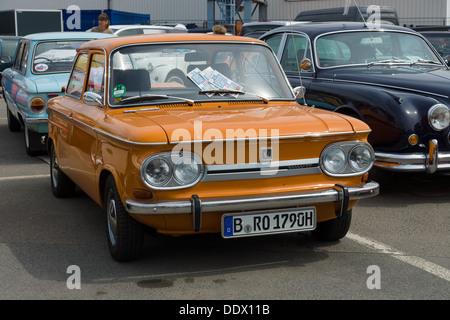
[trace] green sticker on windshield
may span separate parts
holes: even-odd
[[[120,84],[114,87],[113,92],[112,94],[114,98],[118,98],[122,97],[125,93],[126,91],[126,87],[124,85]]]

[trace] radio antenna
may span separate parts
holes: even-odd
[[[354,3],[361,17],[363,22],[364,22],[364,26],[367,27],[367,23],[361,11],[359,6],[356,2],[356,0],[353,0]],[[351,5],[352,0],[346,0],[344,11],[343,15],[347,15],[349,11],[350,3]]]

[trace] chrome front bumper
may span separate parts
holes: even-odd
[[[214,198],[200,199],[194,195],[191,199],[182,201],[149,202],[130,200],[126,200],[126,208],[129,213],[140,215],[194,214],[197,209],[203,212],[225,212],[242,211],[287,208],[322,203],[364,199],[378,195],[379,191],[379,184],[375,182],[369,182],[365,184],[348,187],[337,185],[333,188],[323,190],[267,195],[246,196],[227,198]]]
[[[428,153],[397,154],[379,152],[375,152],[375,166],[388,170],[402,172],[425,172],[429,174],[433,174],[437,171],[450,170],[450,152],[440,152],[437,140],[430,140]]]

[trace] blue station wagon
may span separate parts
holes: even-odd
[[[7,117],[9,130],[15,132],[20,131],[24,128],[26,152],[30,155],[35,155],[45,152],[46,146],[40,142],[47,137],[48,125],[46,108],[48,100],[62,94],[69,78],[77,48],[83,43],[92,39],[111,37],[115,36],[110,34],[78,32],[51,32],[47,33],[38,33],[25,36],[19,41],[13,66],[2,72],[2,84],[3,93],[7,106]]]

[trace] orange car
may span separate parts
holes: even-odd
[[[350,225],[352,208],[359,199],[378,195],[379,185],[366,179],[373,164],[375,154],[366,140],[371,128],[357,119],[298,104],[302,90],[291,88],[271,49],[262,41],[243,37],[197,34],[166,34],[161,35],[123,37],[91,41],[82,45],[79,49],[64,96],[52,99],[48,104],[49,126],[48,146],[51,162],[51,187],[56,197],[69,196],[77,185],[105,210],[108,240],[111,255],[118,261],[136,259],[142,251],[144,225],[166,235],[183,235],[205,233],[221,233],[224,238],[262,235],[312,230],[320,239],[335,240],[345,237]]]

